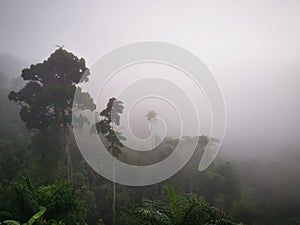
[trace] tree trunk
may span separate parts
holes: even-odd
[[[113,195],[112,210],[112,225],[116,224],[115,223],[116,213],[116,190],[115,175],[115,163],[113,158],[113,184],[112,182],[113,186]]]
[[[70,131],[70,127],[67,125],[65,128],[65,150],[67,161],[67,179],[69,184],[73,187],[73,173],[72,166],[71,149],[71,142]]]

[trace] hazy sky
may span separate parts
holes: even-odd
[[[212,71],[222,90],[225,98],[228,116],[227,131],[224,142],[224,151],[239,150],[245,155],[283,148],[290,145],[300,147],[300,0],[229,1],[137,1],[27,1],[1,0],[0,5],[0,46],[1,62],[5,64],[4,58],[10,56],[27,63],[34,63],[46,59],[55,49],[55,45],[64,45],[66,49],[81,57],[85,58],[89,67],[101,56],[113,48],[132,42],[147,40],[154,40],[163,41],[179,45],[197,54],[200,58]]]

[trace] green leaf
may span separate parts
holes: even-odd
[[[3,221],[4,224],[9,225],[19,225],[21,224],[17,221],[11,220],[7,220]]]
[[[42,217],[45,212],[46,212],[46,208],[44,207],[43,206],[39,212],[38,212],[33,216],[32,216],[28,222],[28,225],[32,225],[35,221]]]

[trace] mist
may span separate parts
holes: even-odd
[[[197,55],[212,71],[224,95],[227,112],[227,130],[222,151],[241,156],[272,155],[274,151],[279,151],[290,145],[299,147],[300,134],[299,121],[299,65],[300,51],[299,37],[300,5],[298,1],[271,1],[244,3],[243,4],[230,1],[222,3],[204,1],[197,3],[192,1],[184,3],[166,1],[149,3],[145,5],[133,0],[125,4],[112,1],[108,4],[100,1],[90,1],[87,5],[84,1],[43,3],[36,1],[23,2],[13,1],[5,1],[1,3],[1,40],[0,47],[1,53],[27,63],[27,67],[33,62],[41,62],[47,54],[55,49],[55,45],[62,45],[88,60],[87,64],[91,66],[104,54],[114,48],[127,43],[144,40],[155,40],[166,41],[187,48]],[[22,67],[18,66],[11,66],[2,58],[1,72],[11,77],[15,77],[20,74]],[[7,66],[11,67],[12,71],[7,71]],[[147,67],[145,72],[151,73]],[[204,115],[204,121],[208,118]]]
[[[160,196],[162,187],[169,182],[178,184],[179,190],[185,193],[199,193],[210,203],[230,212],[245,224],[268,225],[271,221],[250,219],[236,208],[243,208],[243,201],[249,197],[245,211],[251,211],[250,202],[257,208],[270,204],[267,208],[275,211],[275,205],[282,207],[279,218],[294,218],[298,212],[287,212],[289,207],[300,208],[294,201],[299,200],[298,190],[300,186],[299,166],[300,144],[300,1],[296,0],[274,0],[243,2],[230,1],[157,1],[145,2],[134,0],[124,2],[120,1],[43,1],[31,0],[27,1],[5,0],[0,2],[0,83],[1,103],[0,118],[1,124],[0,141],[9,142],[3,149],[11,149],[11,154],[17,153],[23,157],[19,162],[20,168],[18,174],[0,172],[1,176],[8,180],[23,175],[34,178],[34,183],[48,185],[64,177],[66,152],[60,159],[55,158],[57,164],[53,165],[48,161],[52,156],[40,152],[45,147],[36,131],[25,127],[26,123],[20,117],[21,104],[8,100],[9,92],[21,90],[27,82],[21,76],[23,69],[28,68],[33,64],[42,63],[54,52],[61,49],[71,52],[79,58],[83,57],[90,72],[89,79],[93,81],[92,88],[101,90],[97,99],[93,99],[95,104],[95,111],[99,114],[107,105],[110,98],[115,97],[123,103],[124,111],[129,110],[129,118],[121,117],[119,131],[125,135],[128,128],[137,139],[127,138],[119,159],[134,165],[150,165],[168,157],[180,140],[191,140],[199,136],[195,158],[168,180],[159,184],[139,189],[123,188],[130,193],[136,190],[138,194],[134,204],[142,199]],[[142,41],[158,41],[177,45],[195,54],[207,67],[213,75],[222,93],[226,109],[226,131],[218,157],[208,170],[198,174],[198,165],[210,137],[212,122],[209,100],[187,76],[184,72],[173,66],[150,62],[136,63],[118,71],[105,83],[96,79],[102,76],[97,69],[97,62],[104,55],[121,46]],[[181,121],[176,105],[162,98],[149,98],[141,99],[133,105],[122,98],[123,87],[138,85],[132,82],[143,78],[146,84],[155,86],[149,77],[165,80],[171,83],[169,91],[175,86],[188,96],[199,116],[200,134],[188,129],[182,132]],[[104,178],[94,178],[95,172],[88,165],[95,164],[92,152],[87,163],[83,159],[73,135],[70,144],[74,155],[75,179],[82,181],[88,175],[95,194],[95,204],[100,204],[100,193],[105,193],[108,183]],[[138,139],[143,141],[151,136],[150,124],[146,116],[150,111],[155,111],[160,120],[157,126],[165,126],[165,136],[159,140],[154,153],[136,152],[125,145]],[[0,167],[3,172],[9,167],[13,169],[16,164],[1,164],[3,162],[16,159],[12,156],[7,157],[0,152]],[[103,210],[102,216],[107,224],[113,224],[114,213]],[[238,186],[237,197],[225,188],[231,185],[231,179],[234,187]],[[267,212],[253,210],[252,218],[264,216]],[[41,159],[40,163],[53,166],[49,172],[35,163]],[[86,126],[86,136],[90,135],[90,128],[95,124],[91,123]],[[183,105],[186,98],[178,98],[177,105]],[[196,123],[192,117],[186,122],[191,126]],[[82,84],[82,90],[87,92],[88,84]],[[48,180],[37,175],[45,173]],[[119,189],[122,194],[123,186],[119,185]],[[91,220],[96,221],[96,217],[90,216]],[[190,109],[185,109],[184,113],[188,114]],[[103,189],[95,190],[97,185]],[[81,173],[81,168],[87,175]]]

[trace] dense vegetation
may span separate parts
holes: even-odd
[[[46,60],[21,71],[24,82],[19,90],[8,80],[2,73],[0,88],[1,105],[0,120],[0,224],[33,224],[50,225],[103,224],[126,225],[137,224],[161,225],[168,224],[177,225],[210,224],[221,225],[242,223],[248,225],[300,225],[300,180],[298,175],[300,167],[297,162],[300,156],[299,151],[287,151],[282,161],[247,161],[241,162],[225,160],[225,156],[219,155],[218,159],[204,172],[198,172],[197,167],[204,148],[208,141],[207,137],[201,136],[195,153],[191,161],[173,177],[161,183],[145,187],[129,187],[110,182],[101,177],[87,165],[76,146],[71,130],[71,117],[72,97],[83,73],[87,70],[84,59],[79,59],[71,53],[59,48]],[[115,135],[111,130],[111,122],[119,123],[115,121],[104,120],[96,126],[98,132],[107,138],[110,152],[123,161],[138,165],[149,164],[166,157],[172,150],[178,140],[167,137],[152,156],[132,152],[114,139]],[[79,108],[96,109],[93,101],[86,93],[82,93],[82,102],[76,103]],[[83,118],[78,118],[78,125],[83,126],[87,121]],[[108,112],[103,109],[101,116],[105,117]],[[196,137],[184,137],[186,141]],[[106,108],[112,106],[109,101]],[[83,81],[89,80],[87,75]]]

